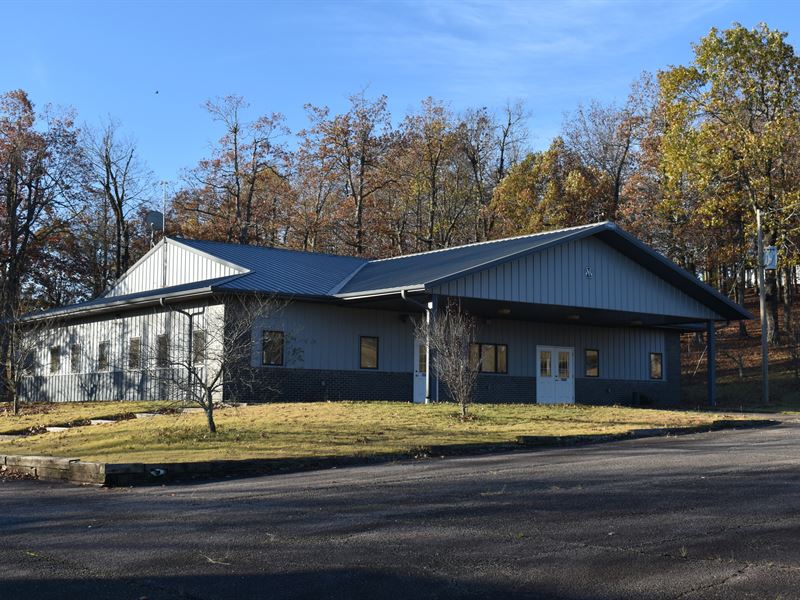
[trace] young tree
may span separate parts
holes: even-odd
[[[440,382],[444,384],[452,400],[460,406],[461,420],[468,419],[468,407],[471,402],[480,365],[471,364],[470,355],[470,344],[474,341],[475,327],[475,320],[465,313],[455,301],[450,301],[442,309],[432,316],[430,320],[422,319],[415,322],[415,339],[426,340],[430,351],[433,356],[431,369]]]
[[[19,414],[22,389],[28,379],[37,369],[37,354],[45,348],[54,328],[58,327],[59,319],[55,317],[48,318],[26,319],[24,314],[20,313],[14,316],[13,321],[7,324],[5,330],[8,337],[8,356],[6,362],[6,376],[3,380],[4,390],[6,399],[11,402],[14,416]]]
[[[152,373],[154,377],[167,372],[171,387],[185,403],[202,408],[205,413],[209,432],[213,434],[217,431],[214,415],[215,406],[221,402],[224,387],[240,391],[244,388],[252,389],[256,382],[256,371],[242,366],[250,364],[255,341],[252,332],[257,320],[274,316],[284,305],[274,298],[250,295],[229,297],[224,305],[214,305],[183,309],[170,306],[171,316],[182,332],[177,338],[178,344],[170,348],[168,339],[159,347],[158,342],[150,351],[151,355],[148,364],[155,369]]]

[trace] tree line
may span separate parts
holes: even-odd
[[[713,29],[693,47],[693,61],[636,79],[622,103],[589,102],[567,113],[560,134],[543,150],[531,151],[528,110],[520,103],[453,111],[448,102],[430,98],[398,119],[389,112],[388,97],[354,93],[345,112],[335,113],[323,106],[306,105],[307,127],[293,133],[279,112],[252,117],[245,99],[235,95],[207,102],[209,124],[221,132],[206,158],[187,168],[168,196],[168,235],[373,257],[385,257],[610,219],[741,303],[753,284],[755,209],[763,210],[767,243],[780,247],[779,269],[767,275],[770,340],[793,331],[791,309],[797,285],[798,203],[800,191],[800,62],[785,33],[764,26]],[[134,139],[113,119],[95,126],[79,125],[74,111],[35,107],[24,90],[15,90],[0,96],[0,291],[6,320],[22,311],[78,301],[103,293],[151,244],[151,234],[142,222],[145,210],[161,207],[161,192]],[[778,323],[778,304],[784,303],[786,322]]]

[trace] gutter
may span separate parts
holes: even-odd
[[[385,289],[371,290],[363,293],[337,294],[335,297],[342,300],[355,300],[394,295],[399,293],[402,297],[405,292],[425,292],[426,288],[424,284],[417,284],[417,285],[406,287],[384,288]]]
[[[213,294],[214,290],[209,287],[198,290],[194,290],[190,293],[180,292],[154,297],[149,297],[140,299],[123,301],[106,304],[92,308],[83,308],[59,312],[50,312],[38,315],[31,315],[20,320],[25,321],[33,321],[71,317],[81,317],[87,315],[101,314],[107,312],[114,312],[122,308],[144,307],[154,305],[165,306],[165,301],[169,299],[180,300],[188,300],[207,297]]]
[[[417,306],[423,310],[427,314],[430,309],[427,305],[410,298],[407,296],[407,292],[404,288],[400,291],[400,295],[403,300]]]

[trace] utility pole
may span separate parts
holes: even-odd
[[[762,400],[765,405],[769,403],[768,355],[767,322],[765,280],[765,262],[761,216],[761,210],[756,208],[757,230],[757,261],[761,326],[762,368]]]
[[[163,217],[162,236],[164,237],[166,236],[167,214],[167,189],[168,181],[162,181],[161,184],[162,188],[163,202]]]

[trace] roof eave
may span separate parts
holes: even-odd
[[[101,314],[105,313],[132,310],[166,302],[193,300],[211,296],[216,293],[212,285],[204,288],[197,289],[186,292],[176,292],[101,304],[93,307],[82,307],[78,304],[74,307],[34,314],[21,317],[20,321],[29,322],[43,320],[53,320],[63,318],[71,318]]]
[[[627,232],[617,227],[608,229],[615,233],[618,237],[631,244],[638,249],[644,252],[667,268],[681,277],[688,284],[693,286],[722,304],[733,312],[725,315],[715,308],[708,306],[720,316],[720,320],[751,320],[755,318],[749,311],[737,303],[731,300],[714,288],[699,279],[662,254],[654,250]],[[708,302],[702,302],[707,306]]]

